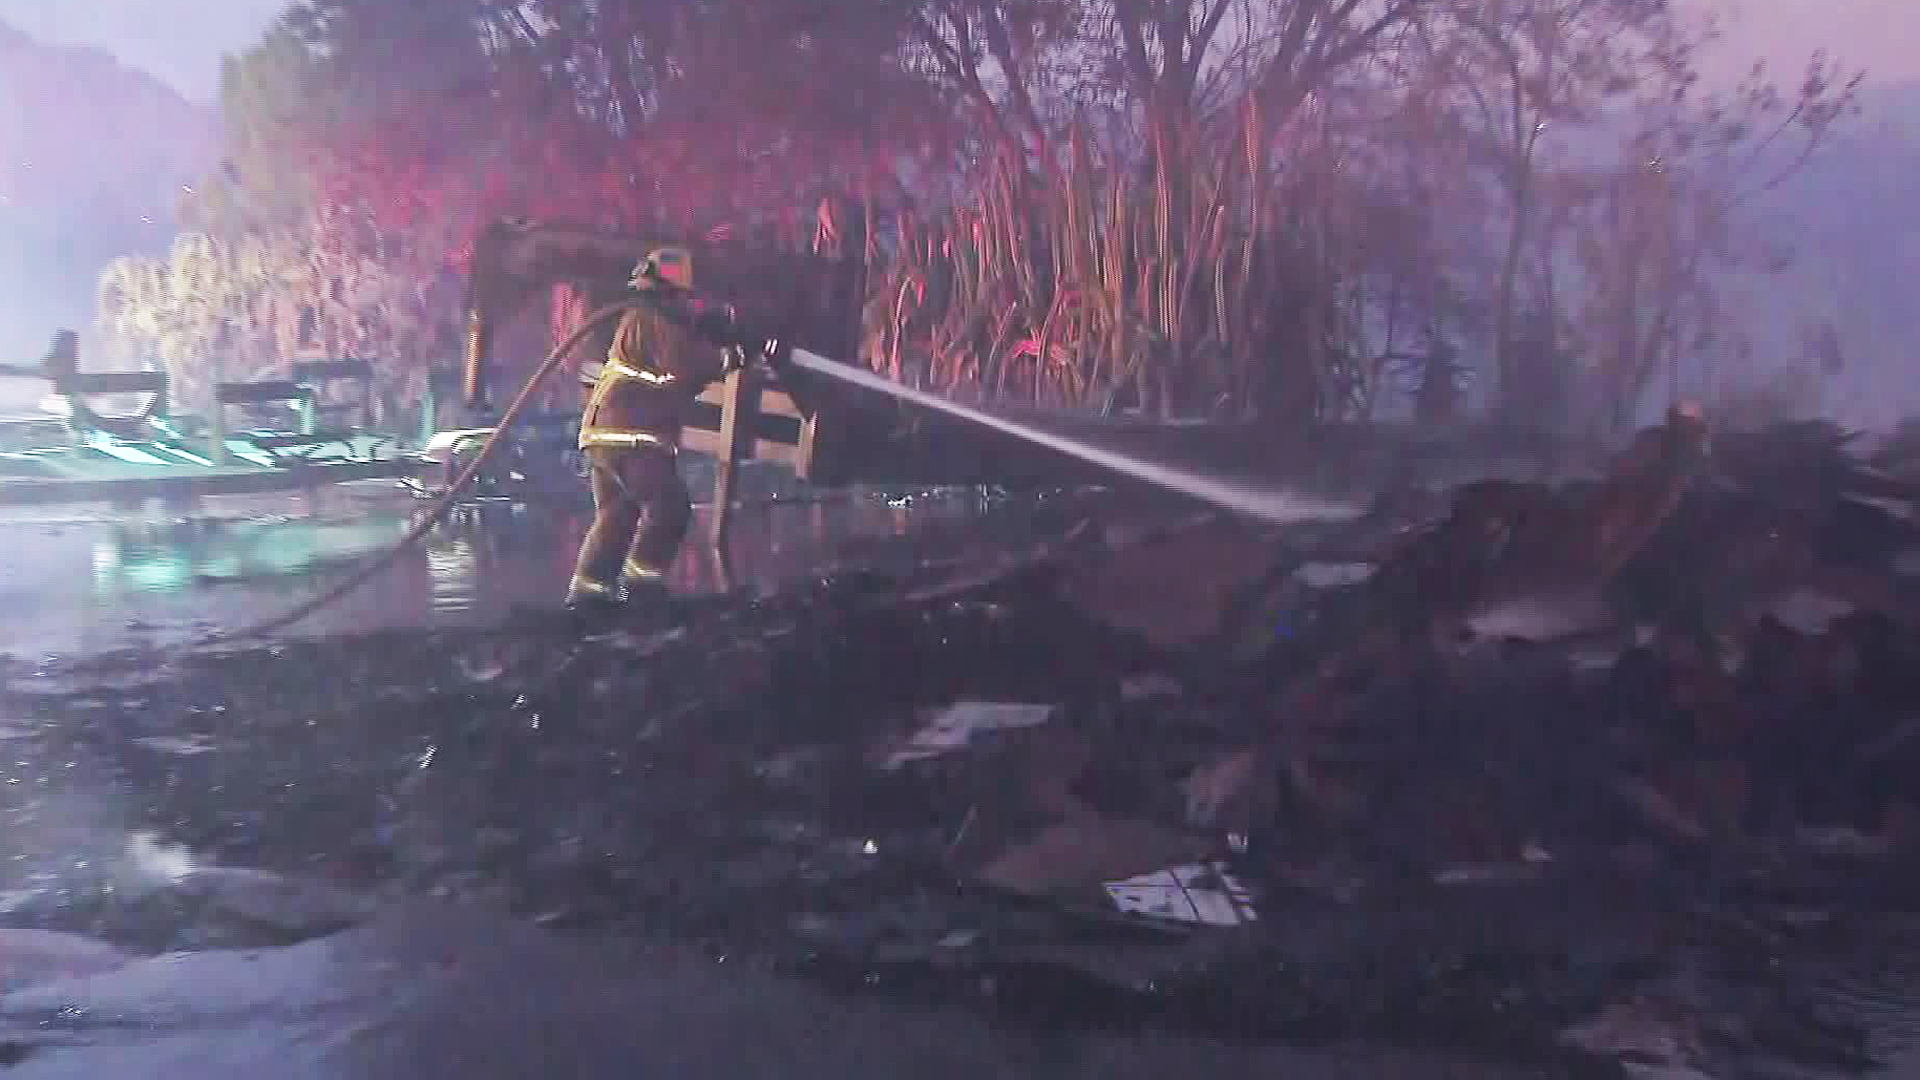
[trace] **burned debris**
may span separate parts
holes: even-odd
[[[1138,507],[1108,492],[1002,506],[1056,527],[1011,550],[922,547],[890,568],[875,558],[773,596],[688,601],[671,618],[574,639],[540,622],[207,654],[147,672],[137,656],[94,661],[92,670],[4,668],[7,707],[42,717],[39,754],[99,761],[140,801],[142,822],[229,864],[329,877],[358,891],[451,895],[520,912],[555,928],[611,927],[705,942],[716,954],[825,979],[1082,1018],[1267,1038],[1367,1034],[1560,1060],[1600,1058],[1716,1076],[1753,1075],[1765,1056],[1846,1072],[1873,1058],[1863,1026],[1834,1023],[1828,987],[1920,900],[1920,650],[1909,561],[1920,545],[1912,470],[1885,454],[1870,462],[1827,427],[1721,434],[1680,410],[1587,481],[1470,483],[1411,519],[1404,498],[1356,521],[1284,530]],[[110,903],[81,927],[43,919],[48,929],[112,929]]]

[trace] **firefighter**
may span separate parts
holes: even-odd
[[[568,608],[603,610],[623,601],[664,598],[664,580],[691,521],[691,496],[677,470],[678,440],[688,406],[706,385],[724,374],[723,350],[649,309],[638,308],[625,313],[584,411],[578,445],[590,462],[595,517],[581,547],[567,597]],[[682,248],[663,248],[650,253],[635,270],[628,287],[638,290],[658,289],[663,282],[680,289],[693,289],[692,253]]]

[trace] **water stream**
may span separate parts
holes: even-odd
[[[1047,430],[1035,424],[1005,416],[898,383],[861,368],[795,348],[791,362],[804,370],[990,429],[1109,470],[1115,473],[1272,524],[1352,520],[1364,510],[1357,504],[1332,501],[1274,487],[1242,482],[1150,461]]]

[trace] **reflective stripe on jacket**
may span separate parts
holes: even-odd
[[[676,449],[687,403],[718,371],[717,350],[645,311],[633,311],[623,320],[583,413],[578,447],[634,448],[652,445]]]
[[[661,436],[647,431],[594,428],[583,428],[579,440],[579,449],[588,449],[596,446],[607,447],[632,448],[639,446],[672,445]]]

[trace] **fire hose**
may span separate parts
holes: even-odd
[[[502,416],[490,437],[427,514],[399,542],[330,589],[272,619],[214,640],[254,638],[299,621],[355,590],[424,538],[473,482],[543,380],[560,365],[573,348],[595,329],[639,304],[727,349],[737,363],[755,349],[778,370],[790,367],[875,392],[1040,446],[1165,490],[1173,491],[1243,516],[1275,525],[1352,520],[1362,512],[1359,505],[1207,475],[1134,457],[899,384],[853,366],[841,364],[799,348],[789,348],[756,319],[741,319],[733,305],[655,278],[655,287],[596,311],[549,354]]]
[[[424,539],[474,483],[512,425],[531,402],[538,387],[590,333],[641,304],[665,318],[725,346],[743,359],[748,339],[757,348],[777,347],[770,335],[741,334],[743,327],[734,306],[655,278],[655,287],[596,310],[576,329],[552,349],[499,418],[490,436],[430,509],[401,539],[332,587],[277,616],[237,631],[214,635],[210,643],[257,638],[300,621],[355,591]]]
[[[366,561],[359,569],[330,588],[275,617],[236,631],[215,635],[213,642],[234,641],[260,637],[302,620],[346,596],[385,569],[422,540],[439,524],[479,475],[509,429],[533,399],[538,386],[559,366],[578,344],[598,328],[626,313],[636,301],[625,300],[596,310],[550,352],[500,417],[491,435],[428,512],[392,547]]]

